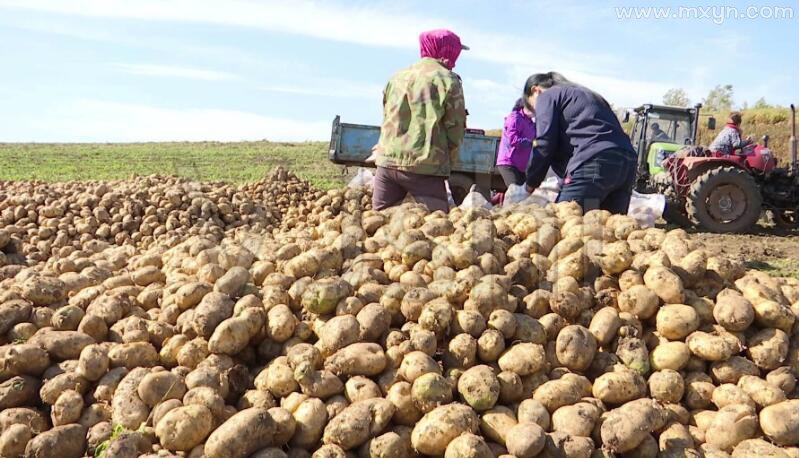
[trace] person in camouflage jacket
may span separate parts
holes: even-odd
[[[408,193],[432,210],[449,210],[444,180],[450,175],[451,165],[456,159],[465,131],[466,113],[461,80],[452,70],[462,49],[469,49],[462,45],[457,35],[447,30],[434,30],[420,34],[421,60],[409,67],[396,73],[386,85],[383,98],[384,114],[379,143],[375,148],[377,169],[374,186],[373,207],[379,210],[398,204]]]

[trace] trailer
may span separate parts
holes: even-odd
[[[473,185],[488,199],[492,190],[504,192],[506,187],[495,167],[500,138],[486,135],[484,131],[475,129],[467,129],[456,160],[451,166],[451,174],[449,178],[449,186],[456,203],[460,204]],[[329,160],[336,164],[358,167],[375,167],[375,164],[366,161],[372,153],[372,149],[378,142],[380,134],[380,126],[345,123],[341,122],[339,115],[333,120],[329,154]]]

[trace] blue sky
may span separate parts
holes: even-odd
[[[443,26],[454,30],[472,49],[463,53],[455,70],[463,77],[470,127],[499,128],[528,74],[555,69],[603,94],[618,107],[660,101],[665,90],[682,86],[693,101],[700,101],[715,84],[733,84],[736,104],[764,97],[770,102],[784,104],[799,101],[797,45],[799,10],[779,13],[761,7],[791,7],[792,2],[758,5],[758,10],[745,10],[753,3],[729,1],[679,13],[689,17],[660,19],[620,19],[617,8],[643,2],[535,1],[407,1],[129,0],[0,0],[0,141],[31,141],[300,140],[323,140],[329,137],[330,123],[337,113],[348,122],[379,124],[381,117],[381,89],[392,73],[413,63],[418,57],[418,32]],[[646,3],[667,9],[671,15],[698,3]],[[734,19],[731,8],[740,16],[792,14],[793,18],[771,19],[758,18]]]

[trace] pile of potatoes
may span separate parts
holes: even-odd
[[[228,232],[244,227],[250,230],[270,230],[278,226],[287,205],[298,203],[298,195],[307,201],[320,196],[318,191],[280,168],[256,184],[239,187],[224,183],[200,183],[169,176],[150,176],[110,182],[3,182],[0,196],[0,278],[11,276],[19,267],[2,270],[7,265],[23,265],[41,262],[53,257],[62,258],[93,243],[104,242],[117,245],[132,245],[144,250],[156,242],[174,245],[192,235],[205,235],[220,240]]]
[[[799,282],[744,269],[739,263],[708,254],[682,230],[640,229],[633,218],[595,210],[584,215],[574,204],[433,212],[413,203],[380,212],[368,210],[366,190],[331,190],[301,211],[288,209],[279,228],[245,227],[222,238],[197,234],[175,244],[156,244],[144,249],[130,245],[91,244],[22,269],[0,283],[0,457],[121,457],[390,458],[428,456],[451,458],[614,457],[799,457],[799,339],[794,339],[799,298]]]
[[[316,200],[324,196],[324,192],[317,189],[309,182],[298,177],[292,172],[279,165],[263,179],[258,181],[242,185],[240,189],[246,193],[249,197],[262,203],[274,214],[281,216],[290,211],[304,213],[308,211]]]

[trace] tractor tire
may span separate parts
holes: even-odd
[[[694,224],[707,231],[719,233],[734,233],[747,232],[760,218],[762,210],[762,198],[755,180],[743,170],[733,167],[720,167],[708,171],[698,177],[691,185],[688,192],[686,208],[688,216]]]

